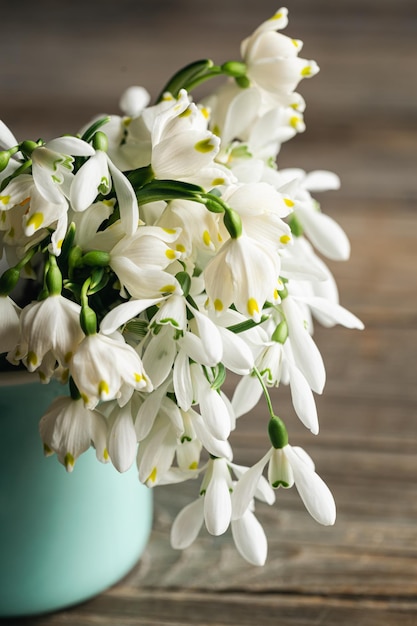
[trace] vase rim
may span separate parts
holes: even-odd
[[[23,384],[39,382],[39,376],[35,373],[31,373],[27,371],[23,370],[17,371],[6,371],[0,372],[0,388],[6,386]]]

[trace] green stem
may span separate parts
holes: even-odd
[[[263,379],[257,367],[255,365],[252,371],[256,376],[258,379],[261,385],[262,389],[268,408],[269,413],[271,418],[275,417],[275,413],[274,412],[270,395]]]

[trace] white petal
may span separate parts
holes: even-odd
[[[110,186],[108,167],[105,153],[101,151],[97,151],[90,159],[84,163],[76,174],[73,180],[70,191],[70,199],[72,207],[75,211],[85,211],[95,200],[99,192],[99,187],[103,178],[107,180],[107,185]]]
[[[241,518],[233,520],[231,526],[234,542],[237,549],[243,558],[250,563],[257,566],[264,566],[267,556],[268,546],[266,536],[262,526],[251,511],[247,510]]]
[[[90,156],[94,155],[95,151],[90,144],[78,138],[69,136],[61,137],[48,141],[45,145],[48,149],[56,152],[62,154],[76,156]]]
[[[250,373],[254,365],[254,358],[251,350],[244,340],[238,335],[227,329],[218,327],[221,337],[223,345],[223,354],[222,361],[226,368],[242,376]]]
[[[204,516],[206,527],[209,533],[216,536],[223,534],[227,529],[230,523],[231,517],[231,501],[229,487],[224,472],[225,467],[222,459],[217,459],[213,461],[213,473],[204,497]]]
[[[10,130],[2,120],[0,120],[0,148],[3,150],[7,150],[14,147],[18,145],[18,142],[13,134]]]
[[[233,509],[232,518],[237,519],[242,517],[250,505],[256,491],[265,466],[271,455],[271,449],[258,462],[245,472],[236,484],[232,496],[232,505]]]
[[[115,468],[120,472],[126,472],[131,466],[135,459],[137,448],[137,441],[136,434],[131,414],[130,406],[128,405],[121,408],[117,405],[111,418],[112,422],[110,428],[108,438],[108,448],[111,460]]]
[[[103,319],[100,325],[100,331],[106,335],[110,335],[130,320],[138,316],[141,312],[163,300],[165,298],[155,298],[151,299],[144,299],[140,300],[136,299],[132,299],[125,303],[120,304],[109,312]]]
[[[330,171],[324,170],[316,170],[306,174],[305,178],[303,182],[303,186],[310,191],[319,191],[336,190],[340,188],[340,178],[334,173]]]
[[[304,321],[300,309],[292,297],[288,296],[281,303],[288,326],[289,332],[289,337],[296,364],[307,380],[312,390],[320,394],[324,387],[326,376],[323,360],[317,347],[310,335],[304,326]]]
[[[182,409],[187,412],[194,400],[193,393],[193,389],[191,377],[189,359],[188,355],[184,350],[180,350],[174,362],[173,379],[174,389],[178,405]]]
[[[114,166],[112,162],[108,158],[108,163],[111,174],[114,187],[118,201],[121,221],[123,227],[127,235],[132,235],[137,231],[139,220],[139,210],[136,195],[131,184],[124,174]]]
[[[318,297],[298,298],[295,299],[304,302],[313,309],[313,313],[317,310],[321,315],[321,321],[327,320],[327,326],[331,326],[335,324],[340,324],[348,328],[361,330],[365,327],[361,320],[345,308],[338,304],[317,296]]]
[[[291,446],[287,445],[283,450],[289,461],[293,470],[295,483],[300,496],[310,515],[318,522],[324,525],[333,525],[336,517],[336,509],[333,496],[329,489],[322,479],[308,465]]]
[[[203,510],[204,506],[203,498],[200,497],[183,508],[176,517],[172,525],[170,538],[172,547],[175,549],[184,549],[190,546],[198,536],[200,530],[204,520]]]
[[[240,380],[236,387],[232,400],[232,404],[236,417],[239,417],[251,411],[258,403],[262,395],[262,388],[260,383],[256,376],[246,376]]]
[[[350,243],[344,231],[337,222],[327,215],[319,211],[305,207],[297,206],[296,214],[300,221],[304,229],[306,234],[314,246],[324,255],[328,258],[334,260],[347,260],[350,255]]]
[[[192,307],[189,307],[193,314],[197,325],[198,331],[206,353],[210,361],[216,364],[222,360],[223,352],[223,345],[221,336],[218,328],[209,318]]]
[[[304,425],[314,434],[318,434],[319,430],[317,411],[313,394],[308,383],[303,375],[297,367],[289,363],[291,397],[294,409],[296,413]]]
[[[142,359],[144,367],[155,388],[158,387],[167,377],[171,371],[177,351],[176,343],[172,336],[172,331],[171,327],[163,327],[157,335],[153,336],[146,349]]]

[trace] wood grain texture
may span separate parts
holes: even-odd
[[[190,549],[180,554],[169,547],[169,530],[176,512],[197,494],[197,483],[155,490],[155,523],[149,546],[135,569],[113,589],[78,607],[49,616],[15,622],[40,626],[120,626],[129,625],[272,626],[414,626],[417,622],[417,384],[416,367],[417,341],[417,84],[414,77],[417,64],[417,3],[413,0],[339,0],[290,0],[290,34],[305,41],[303,56],[317,59],[322,73],[299,87],[307,102],[307,131],[282,148],[279,165],[335,170],[341,177],[342,189],[320,197],[324,211],[338,219],[352,241],[352,257],[349,263],[329,263],[340,287],[341,302],[365,321],[365,332],[316,328],[315,337],[326,361],[327,383],[324,396],[317,398],[321,429],[318,439],[306,432],[295,417],[287,387],[275,391],[272,398],[279,413],[288,421],[291,441],[306,448],[316,461],[317,470],[333,490],[339,508],[336,526],[323,529],[308,516],[295,490],[280,491],[275,507],[257,507],[257,513],[269,537],[269,559],[263,570],[246,565],[234,550],[229,534],[215,539],[204,533]],[[220,61],[238,57],[238,43],[279,6],[269,0],[198,3],[190,0],[143,2],[130,1],[91,3],[76,1],[63,5],[47,1],[7,6],[0,44],[3,62],[0,72],[4,88],[0,96],[0,117],[8,122],[19,138],[45,136],[76,130],[96,111],[116,112],[119,93],[130,84],[144,84],[155,96],[165,79],[191,59],[208,56]],[[253,463],[267,449],[265,409],[261,406],[252,415],[242,417],[233,438],[237,463]]]

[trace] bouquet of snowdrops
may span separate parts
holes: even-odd
[[[76,135],[45,140],[18,142],[3,122],[0,127],[0,250],[7,268],[0,277],[0,350],[9,366],[23,366],[46,383],[55,378],[68,385],[69,393],[56,399],[39,422],[45,454],[53,454],[71,472],[78,457],[92,445],[99,461],[111,463],[124,473],[136,460],[140,481],[151,487],[197,478],[196,499],[180,511],[172,526],[171,541],[174,548],[185,548],[193,542],[204,523],[211,535],[222,535],[230,526],[237,549],[251,564],[265,563],[268,541],[253,511],[256,498],[273,505],[277,487],[296,487],[309,513],[322,525],[335,523],[335,505],[331,492],[315,471],[313,462],[304,450],[290,444],[285,422],[275,414],[268,389],[289,384],[295,414],[314,435],[319,429],[313,393],[322,393],[326,370],[312,335],[312,317],[327,327],[339,323],[351,328],[362,328],[361,321],[339,304],[336,284],[329,270],[315,251],[335,261],[349,257],[349,241],[335,221],[323,213],[310,192],[339,188],[339,178],[332,172],[277,168],[277,156],[283,143],[304,130],[304,100],[295,90],[301,79],[317,74],[318,64],[300,57],[302,42],[277,32],[287,26],[287,10],[283,7],[241,43],[241,60],[217,65],[207,60],[195,62],[179,71],[167,84],[154,105],[143,87],[130,87],[120,98],[121,115],[98,116]],[[242,415],[251,411],[262,397],[270,414],[265,427],[265,455],[250,469],[235,462],[229,438]],[[202,102],[195,102],[191,94],[197,84],[224,75],[224,82]],[[240,378],[230,399],[222,389],[228,371]]]

